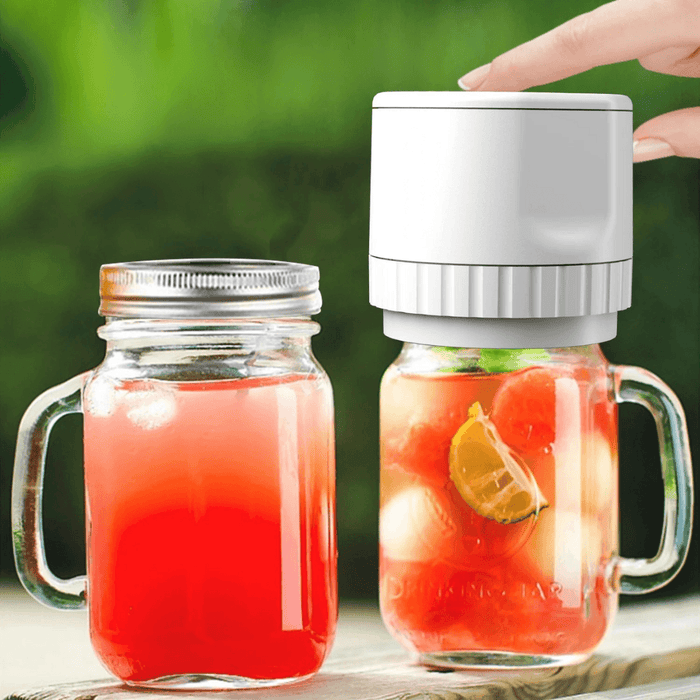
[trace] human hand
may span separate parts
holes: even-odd
[[[466,74],[457,82],[462,89],[484,91],[517,91],[563,79],[598,66],[637,59],[643,67],[656,72],[688,77],[700,77],[700,0],[615,0],[592,11],[574,18],[554,29],[497,57],[493,61]],[[657,117],[641,125],[634,133],[634,161],[639,162],[673,155],[700,158],[700,106],[674,111]]]

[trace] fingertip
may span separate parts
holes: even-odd
[[[691,107],[678,110],[657,116],[637,127],[633,135],[634,144],[635,162],[639,162],[673,155],[686,158],[700,158],[700,107]]]
[[[657,138],[649,137],[633,141],[633,162],[637,163],[646,161],[659,159],[671,156],[676,155],[673,149],[668,142]]]
[[[473,70],[463,76],[457,81],[460,88],[465,91],[476,90],[484,83],[491,69],[491,64],[489,63]]]

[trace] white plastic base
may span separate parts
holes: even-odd
[[[617,312],[590,316],[580,316],[549,318],[511,319],[493,318],[469,318],[420,315],[384,310],[384,334],[389,337],[406,342],[430,345],[470,348],[548,348],[586,345],[603,342],[615,338],[617,331]]]

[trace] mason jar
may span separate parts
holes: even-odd
[[[40,395],[29,407],[20,426],[13,487],[13,528],[17,569],[25,588],[42,603],[64,609],[88,608],[91,641],[98,658],[113,675],[130,684],[179,689],[257,687],[302,679],[316,672],[330,650],[337,620],[333,397],[330,381],[312,353],[311,339],[320,329],[310,317],[320,311],[319,274],[314,266],[262,260],[150,260],[102,266],[100,312],[107,322],[97,333],[107,344],[105,360],[96,368]],[[45,561],[41,517],[43,464],[50,429],[59,416],[83,412],[87,540],[87,575],[66,581],[53,576]]]
[[[440,347],[406,342],[399,356],[385,373],[381,387],[380,601],[383,618],[391,633],[425,664],[451,667],[564,665],[582,661],[592,653],[613,621],[620,592],[641,593],[658,589],[676,575],[684,561],[689,543],[692,514],[690,457],[683,413],[677,398],[656,376],[639,368],[609,365],[598,345],[525,350]],[[639,402],[652,412],[659,428],[666,508],[663,543],[658,556],[648,561],[621,558],[618,551],[618,443],[617,402]]]

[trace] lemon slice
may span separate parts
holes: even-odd
[[[452,439],[449,457],[450,477],[464,500],[480,515],[504,524],[516,522],[538,512],[549,505],[528,468],[502,441],[494,425],[484,414],[478,401],[469,408],[469,418],[459,429]]]

